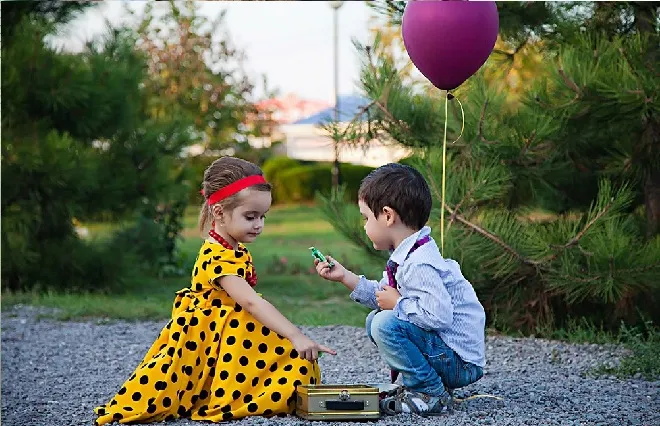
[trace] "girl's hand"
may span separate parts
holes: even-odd
[[[334,262],[334,265],[331,269],[328,261],[320,263],[318,259],[314,259],[314,264],[315,262],[317,272],[321,277],[331,281],[339,282],[343,282],[346,275],[346,268],[342,265],[335,259],[329,256],[325,256],[328,260]]]
[[[305,359],[311,362],[317,359],[320,352],[330,353],[328,354],[336,355],[336,351],[333,350],[323,345],[318,344],[303,334],[302,333],[292,339],[290,339],[296,351],[298,352],[301,359]]]

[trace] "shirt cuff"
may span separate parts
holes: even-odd
[[[359,278],[358,283],[354,289],[350,294],[349,297],[356,302],[372,308],[375,306],[377,309],[377,304],[375,298],[375,292],[374,287],[371,282],[362,275]]]

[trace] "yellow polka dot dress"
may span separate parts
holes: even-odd
[[[135,371],[110,401],[94,409],[98,417],[95,424],[102,425],[117,421],[121,423],[144,423],[175,419],[180,417],[216,422],[256,415],[268,416],[293,412],[295,405],[294,393],[296,385],[320,383],[319,364],[301,359],[289,340],[285,339],[261,324],[249,313],[241,308],[214,280],[226,275],[248,276],[255,273],[248,249],[240,244],[238,250],[226,249],[220,244],[204,241],[193,269],[191,287],[177,292],[171,319],[162,331]]]

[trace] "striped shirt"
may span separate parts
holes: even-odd
[[[462,275],[459,264],[453,260],[443,258],[436,243],[433,239],[416,250],[405,259],[416,240],[430,234],[430,228],[425,226],[421,230],[405,239],[391,254],[390,259],[399,265],[395,277],[401,295],[393,310],[399,319],[412,323],[425,330],[436,332],[448,346],[454,350],[464,361],[485,367],[485,312],[471,284]],[[381,281],[369,280],[362,276],[350,296],[355,301],[373,309],[378,309],[375,292],[388,285],[387,275],[384,271]]]

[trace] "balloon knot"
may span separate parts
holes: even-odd
[[[447,99],[450,100],[454,99],[455,97],[455,96],[448,92],[447,93]]]

